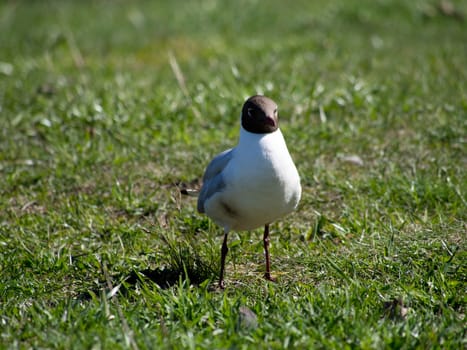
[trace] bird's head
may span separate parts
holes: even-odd
[[[244,129],[249,132],[260,134],[272,133],[278,129],[278,110],[277,105],[274,101],[267,97],[259,95],[255,95],[247,99],[242,108],[241,123]]]

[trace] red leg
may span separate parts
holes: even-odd
[[[270,264],[269,245],[269,224],[266,224],[264,230],[264,234],[263,239],[265,256],[266,264],[266,271],[264,276],[267,280],[271,281],[275,281],[275,278],[272,277],[270,271]]]
[[[224,238],[221,250],[221,267],[220,272],[219,283],[218,284],[219,288],[224,289],[224,283],[223,279],[224,275],[225,263],[226,256],[228,252],[227,240],[228,236],[228,232],[227,230],[224,234]]]

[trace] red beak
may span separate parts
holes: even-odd
[[[274,119],[270,117],[266,117],[265,122],[265,124],[270,125],[273,127],[277,126],[276,125]]]

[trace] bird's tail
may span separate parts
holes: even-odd
[[[185,189],[181,189],[180,192],[182,195],[186,195],[192,197],[198,197],[200,191],[195,189],[183,188]]]

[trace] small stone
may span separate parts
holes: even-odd
[[[351,163],[358,166],[363,166],[364,164],[363,160],[357,155],[347,155],[341,157],[341,160],[345,162]]]
[[[241,329],[253,329],[257,328],[258,323],[257,321],[257,317],[256,315],[252,310],[245,306],[241,306],[239,309],[239,313],[238,328]]]

